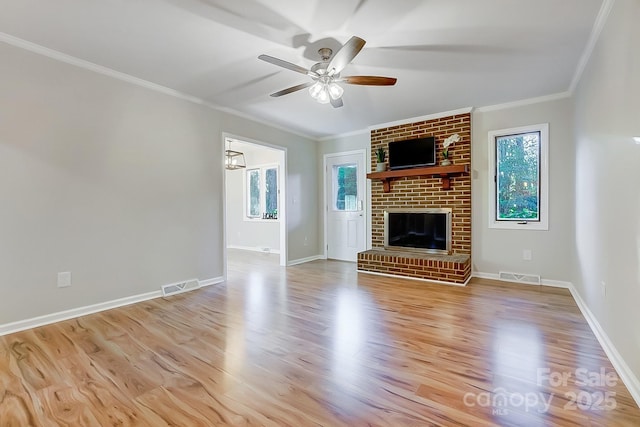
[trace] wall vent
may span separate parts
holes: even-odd
[[[199,281],[196,279],[192,279],[190,280],[164,285],[161,288],[163,296],[167,296],[174,295],[197,289],[200,287]]]
[[[500,280],[515,282],[536,285],[541,285],[541,279],[539,275],[524,274],[520,273],[508,272],[504,272],[500,271],[498,276]]]

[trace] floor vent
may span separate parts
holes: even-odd
[[[541,285],[541,279],[539,275],[534,275],[517,273],[509,272],[499,272],[499,279],[502,280],[515,282],[536,285]]]
[[[163,296],[167,296],[174,295],[197,289],[200,287],[199,281],[196,279],[193,279],[182,282],[178,282],[170,284],[164,285],[161,287]]]

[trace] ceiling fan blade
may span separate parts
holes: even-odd
[[[270,95],[272,97],[278,97],[298,91],[303,89],[309,87],[315,83],[313,81],[311,82],[301,84],[281,90]]]
[[[364,46],[366,41],[358,37],[354,36],[348,40],[336,54],[332,58],[327,68],[327,72],[331,75],[337,74],[349,64],[357,55]]]
[[[377,76],[345,76],[336,80],[349,84],[360,85],[383,86],[391,86],[398,82],[396,78]]]
[[[335,108],[339,108],[343,106],[344,105],[341,97],[337,99],[331,99],[331,105]]]
[[[268,55],[263,54],[258,56],[258,58],[264,61],[296,72],[314,77],[317,77],[317,73],[314,72],[305,68],[278,58],[273,57]]]

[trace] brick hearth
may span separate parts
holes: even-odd
[[[471,271],[470,256],[465,254],[441,255],[416,253],[418,252],[378,249],[373,249],[358,254],[358,266],[360,270],[387,274],[463,284],[469,276]]]

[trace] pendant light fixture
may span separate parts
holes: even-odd
[[[246,168],[246,163],[244,155],[242,152],[236,151],[230,149],[231,140],[227,140],[228,146],[225,152],[225,169],[230,170],[234,170],[239,169]]]

